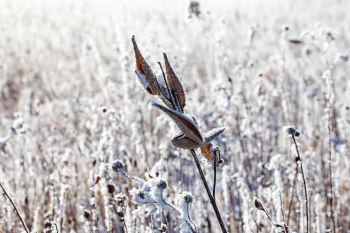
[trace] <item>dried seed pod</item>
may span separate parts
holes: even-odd
[[[215,128],[209,131],[205,134],[205,143],[208,143],[217,137],[224,132],[225,128],[223,127],[218,127],[220,128]]]
[[[210,161],[211,160],[213,160],[213,158],[211,150],[211,144],[205,144],[200,147],[202,153],[206,159]]]
[[[86,220],[89,221],[91,220],[91,211],[87,209],[84,209],[83,215]]]
[[[108,193],[113,194],[115,193],[116,189],[114,185],[112,184],[107,184],[107,187]]]
[[[256,198],[254,202],[255,207],[259,210],[264,211],[265,210],[263,206],[263,205],[260,200]]]
[[[202,145],[204,141],[202,136],[196,124],[191,118],[184,114],[173,110],[166,107],[157,103],[153,102],[153,106],[161,110],[169,116],[175,123],[179,128],[184,135],[195,142],[199,144],[197,145]]]
[[[95,180],[95,184],[94,182],[95,185],[99,183],[101,179],[100,175],[99,177],[98,175]]]
[[[160,91],[160,88],[155,75],[149,65],[144,58],[141,53],[138,47],[134,36],[132,36],[132,40],[136,61],[136,67],[137,69],[135,71],[138,77],[144,88],[149,94],[154,95],[159,95]]]
[[[162,75],[161,75],[157,77],[158,83],[160,87],[160,93],[159,97],[163,102],[166,106],[172,109],[176,110],[176,106],[174,105],[174,101],[171,95],[170,90],[168,84],[166,80],[164,71],[160,62],[158,62],[159,65],[162,72]]]
[[[200,147],[202,153],[206,158],[208,160],[213,160],[214,158],[214,156],[215,150],[219,149],[218,148],[213,150],[211,141],[217,137],[224,132],[225,128],[221,127],[219,128],[215,128],[209,131],[205,134],[204,144]],[[219,161],[224,162],[220,159],[222,158],[218,158]]]
[[[180,81],[176,75],[172,67],[171,66],[166,54],[164,52],[163,54],[165,63],[166,73],[166,79],[173,98],[176,103],[177,101],[180,108],[181,109],[176,109],[182,113],[185,106],[186,101],[185,94],[184,90]]]
[[[157,103],[153,102],[152,105],[166,113],[175,123],[178,126],[182,133],[172,139],[172,144],[177,147],[185,149],[194,149],[200,147],[201,150],[206,159],[210,161],[214,159],[214,152],[212,149],[212,144],[209,142],[224,132],[224,128],[216,128],[210,131],[206,134],[205,141],[202,135],[198,128],[197,124],[194,119],[191,118],[185,114],[171,109]]]
[[[199,147],[200,145],[194,141],[187,137],[183,134],[180,134],[172,139],[172,141],[171,141],[174,146],[185,149],[194,149]]]

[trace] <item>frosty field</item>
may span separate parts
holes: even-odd
[[[186,0],[126,0],[78,1],[0,0],[0,233],[37,232],[97,232],[153,233],[157,232],[208,233],[216,232],[249,233],[285,232],[308,233],[350,233],[350,68],[349,64],[350,32],[350,1],[252,0],[199,1],[200,16],[195,15],[196,5],[189,11],[190,2]],[[164,63],[164,52],[180,82],[169,74],[169,64]],[[151,80],[144,61],[149,64],[155,75]],[[214,167],[216,171],[215,199],[213,193]],[[204,187],[200,171],[204,173],[208,188]],[[141,55],[134,51],[133,35]],[[224,131],[209,131],[224,126]],[[164,78],[158,62],[162,64],[165,74]],[[219,162],[218,147],[223,161]]]

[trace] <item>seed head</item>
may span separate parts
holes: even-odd
[[[137,192],[137,196],[141,199],[144,199],[145,198],[145,194],[142,190],[139,190],[138,194]]]
[[[112,169],[116,172],[118,172],[123,169],[124,165],[120,160],[115,160],[112,165]]]
[[[45,230],[51,230],[52,228],[52,222],[48,220],[45,220],[44,226]]]
[[[91,211],[87,209],[85,209],[83,215],[86,220],[90,220],[91,218]]]
[[[186,203],[193,203],[193,199],[192,195],[188,193],[189,194],[185,194],[184,197],[184,199]]]
[[[115,186],[113,184],[109,184],[107,185],[108,193],[113,194],[114,194],[115,190]]]
[[[162,190],[163,190],[167,188],[167,183],[163,180],[159,180],[158,184],[157,182],[157,187]]]
[[[160,227],[159,226],[159,231],[162,232],[166,232],[167,230],[167,225],[163,223],[162,223]]]
[[[260,200],[256,198],[254,202],[255,206],[258,210],[264,211],[264,209],[263,205]]]
[[[300,132],[293,126],[285,126],[284,128],[287,133],[291,136],[298,137],[300,136]]]

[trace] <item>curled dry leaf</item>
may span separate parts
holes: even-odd
[[[132,40],[133,45],[136,61],[136,68],[135,72],[137,75],[144,88],[149,94],[154,95],[159,95],[160,91],[160,88],[157,80],[156,77],[148,64],[142,55],[138,47],[134,36],[133,35]]]
[[[165,65],[166,71],[166,80],[169,86],[170,92],[171,90],[172,97],[174,97],[174,101],[179,103],[177,103],[177,104],[180,109],[176,109],[182,113],[185,106],[186,100],[184,90],[180,81],[176,75],[172,67],[171,66],[166,54],[165,53],[163,54],[164,58]]]

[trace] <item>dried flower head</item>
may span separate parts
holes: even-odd
[[[285,126],[283,127],[286,132],[291,136],[298,137],[300,136],[300,132],[293,126]]]
[[[167,225],[163,223],[162,222],[159,228],[159,231],[162,232],[167,232]]]
[[[83,215],[86,220],[90,221],[91,217],[91,211],[87,209],[84,209]]]
[[[145,191],[145,190],[136,189],[132,189],[130,192],[131,196],[132,194],[132,199],[131,199],[134,204],[139,205],[154,203],[155,203],[154,199],[150,196],[150,193]]]
[[[193,198],[191,194],[189,193],[185,193],[183,197],[185,202],[188,203],[193,203]]]
[[[255,207],[259,210],[264,211],[264,208],[262,203],[259,199],[255,198],[254,203]]]
[[[112,184],[107,184],[107,187],[108,193],[113,194],[115,193],[115,189],[116,190],[114,185]]]
[[[123,171],[124,165],[120,160],[115,160],[112,164],[112,169],[116,172],[120,172],[122,169]]]
[[[193,13],[196,17],[199,17],[200,13],[201,14],[199,1],[195,0],[190,0],[189,9],[189,17],[191,17]]]
[[[166,189],[167,188],[167,184],[164,180],[158,179],[156,184],[157,188],[158,188],[162,190]]]

